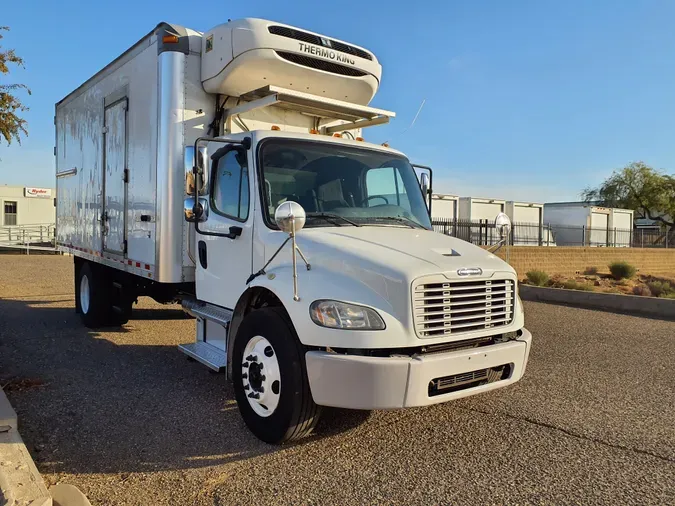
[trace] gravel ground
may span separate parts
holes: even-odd
[[[513,387],[442,405],[401,411],[367,413],[327,410],[315,436],[303,443],[279,448],[261,443],[248,432],[238,414],[232,390],[222,375],[212,374],[198,363],[189,362],[174,346],[191,340],[194,324],[175,306],[161,306],[146,298],[135,308],[134,319],[122,328],[95,332],[84,329],[73,309],[72,259],[65,256],[3,256],[0,264],[0,379],[19,415],[21,433],[48,485],[59,482],[76,484],[97,505],[355,504],[472,503],[552,503],[675,504],[675,380],[671,370],[675,361],[675,323],[537,303],[526,303],[527,324],[535,339],[525,378]]]

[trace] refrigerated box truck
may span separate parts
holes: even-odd
[[[368,106],[380,83],[382,67],[373,53],[357,45],[283,24],[256,18],[227,22],[203,33],[164,22],[56,105],[57,224],[59,249],[74,256],[76,308],[86,326],[121,325],[133,317],[132,305],[138,296],[150,296],[161,302],[180,302],[185,311],[196,318],[195,333],[180,350],[214,370],[228,373],[244,423],[262,440],[277,443],[307,435],[317,422],[322,406],[362,409],[387,409],[430,405],[511,385],[524,375],[532,337],[525,327],[515,270],[494,255],[470,244],[430,231],[431,170],[414,165],[398,150],[364,141],[362,129],[389,121],[395,113]]]
[[[557,244],[561,246],[619,247],[631,247],[634,233],[633,228],[634,210],[604,207],[585,202],[561,202],[559,203],[545,203],[544,208],[544,222],[550,225],[555,235]]]

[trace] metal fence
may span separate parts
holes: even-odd
[[[46,224],[38,224],[7,226],[0,226],[0,249],[16,249],[25,250],[28,254],[31,249],[36,250],[44,250],[53,251],[55,248],[55,223],[48,223]]]
[[[513,223],[509,243],[514,246],[548,246],[627,247],[650,248],[675,248],[675,228],[667,229],[632,229],[600,228],[551,224]],[[479,220],[475,221],[451,219],[434,218],[432,221],[433,229],[437,232],[453,236],[477,245],[493,245],[499,240],[499,235],[492,220]]]

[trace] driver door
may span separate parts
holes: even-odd
[[[207,219],[196,226],[197,259],[196,281],[197,299],[225,308],[233,309],[239,297],[246,288],[246,281],[252,271],[253,225],[254,220],[251,176],[249,156],[249,151],[237,145],[219,143],[211,141],[208,146],[208,152],[213,154],[208,160],[209,165],[208,172],[208,205],[204,212],[208,213]]]

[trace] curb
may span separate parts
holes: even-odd
[[[36,506],[52,506],[53,502],[44,482],[18,432],[18,422],[16,414],[3,391],[0,388],[0,502],[9,506],[17,505]]]
[[[71,485],[59,484],[48,490],[27,449],[18,431],[18,418],[3,390],[0,387],[0,504],[7,506],[91,506],[86,497],[75,487]]]
[[[661,298],[579,291],[575,290],[541,287],[519,284],[519,294],[523,300],[555,303],[614,312],[634,314],[638,315],[670,320],[675,320],[675,299],[665,299]]]

